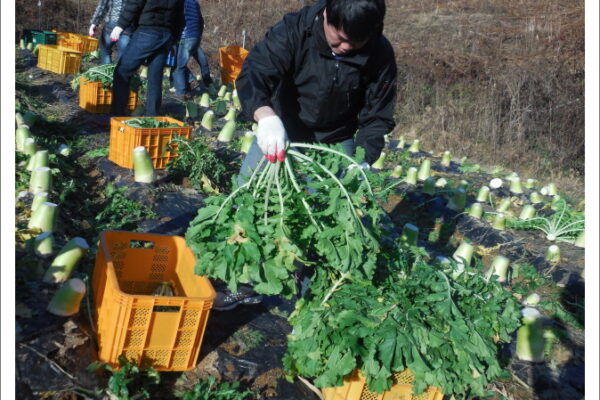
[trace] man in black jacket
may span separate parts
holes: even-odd
[[[353,153],[355,144],[364,147],[366,154],[365,161],[370,164],[378,158],[384,145],[384,136],[394,128],[393,111],[395,102],[397,70],[392,46],[382,33],[385,10],[384,0],[321,0],[314,5],[287,15],[268,31],[265,38],[254,47],[246,59],[235,85],[244,111],[258,122],[256,140],[243,163],[240,174],[247,177],[264,154],[270,162],[283,161],[288,140],[302,142],[341,143],[347,153]]]
[[[236,81],[236,87],[244,112],[258,122],[256,138],[241,166],[238,184],[242,184],[264,155],[270,162],[283,161],[288,140],[299,142],[341,143],[347,154],[353,154],[355,133],[356,144],[365,148],[367,164],[373,163],[379,156],[384,144],[384,136],[394,128],[393,112],[395,100],[397,71],[393,49],[387,39],[382,35],[385,10],[384,0],[320,0],[316,4],[286,16],[267,33],[265,39],[256,45],[245,60],[241,72]],[[261,300],[250,288],[244,287],[237,293],[219,290],[212,309],[227,310],[239,304],[255,304]]]
[[[160,107],[162,98],[162,81],[163,69],[169,50],[174,42],[181,33],[183,26],[183,0],[127,0],[124,5],[118,22],[111,34],[111,40],[117,41],[123,29],[133,24],[138,27],[132,36],[125,53],[120,58],[114,71],[113,86],[113,100],[110,114],[117,116],[122,116],[126,114],[130,79],[144,61],[148,61],[148,88],[145,112],[145,116],[156,116]]]

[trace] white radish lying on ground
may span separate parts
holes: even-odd
[[[63,284],[56,292],[48,305],[47,310],[51,313],[60,316],[70,316],[76,314],[79,310],[81,302],[86,291],[86,285],[82,280],[75,278]]]
[[[80,237],[75,237],[65,244],[53,261],[43,277],[43,281],[49,283],[59,283],[67,281],[78,263],[89,250],[89,246],[86,241],[86,240]]]

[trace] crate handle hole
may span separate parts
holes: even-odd
[[[150,241],[138,240],[131,240],[130,243],[130,248],[139,248],[150,249],[154,248],[154,242]]]
[[[153,312],[179,312],[180,310],[180,306],[154,306],[153,308]]]

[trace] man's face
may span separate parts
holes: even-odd
[[[325,37],[330,48],[335,54],[340,55],[345,55],[349,53],[354,50],[357,50],[364,46],[368,41],[368,39],[358,42],[354,42],[350,41],[345,33],[341,30],[336,29],[336,28],[328,23],[326,10],[324,10],[324,22],[323,22]]]

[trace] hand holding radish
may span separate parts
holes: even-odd
[[[119,40],[120,34],[122,33],[123,29],[122,27],[116,26],[112,31],[110,35],[110,37],[111,41],[115,42]]]
[[[277,161],[283,162],[285,158],[285,151],[288,141],[287,133],[280,118],[275,115],[262,118],[258,121],[258,126],[256,134],[257,139],[257,143],[267,160],[273,163]]]
[[[95,24],[91,24],[91,26],[89,28],[88,36],[93,37],[95,33],[96,27],[96,25]]]

